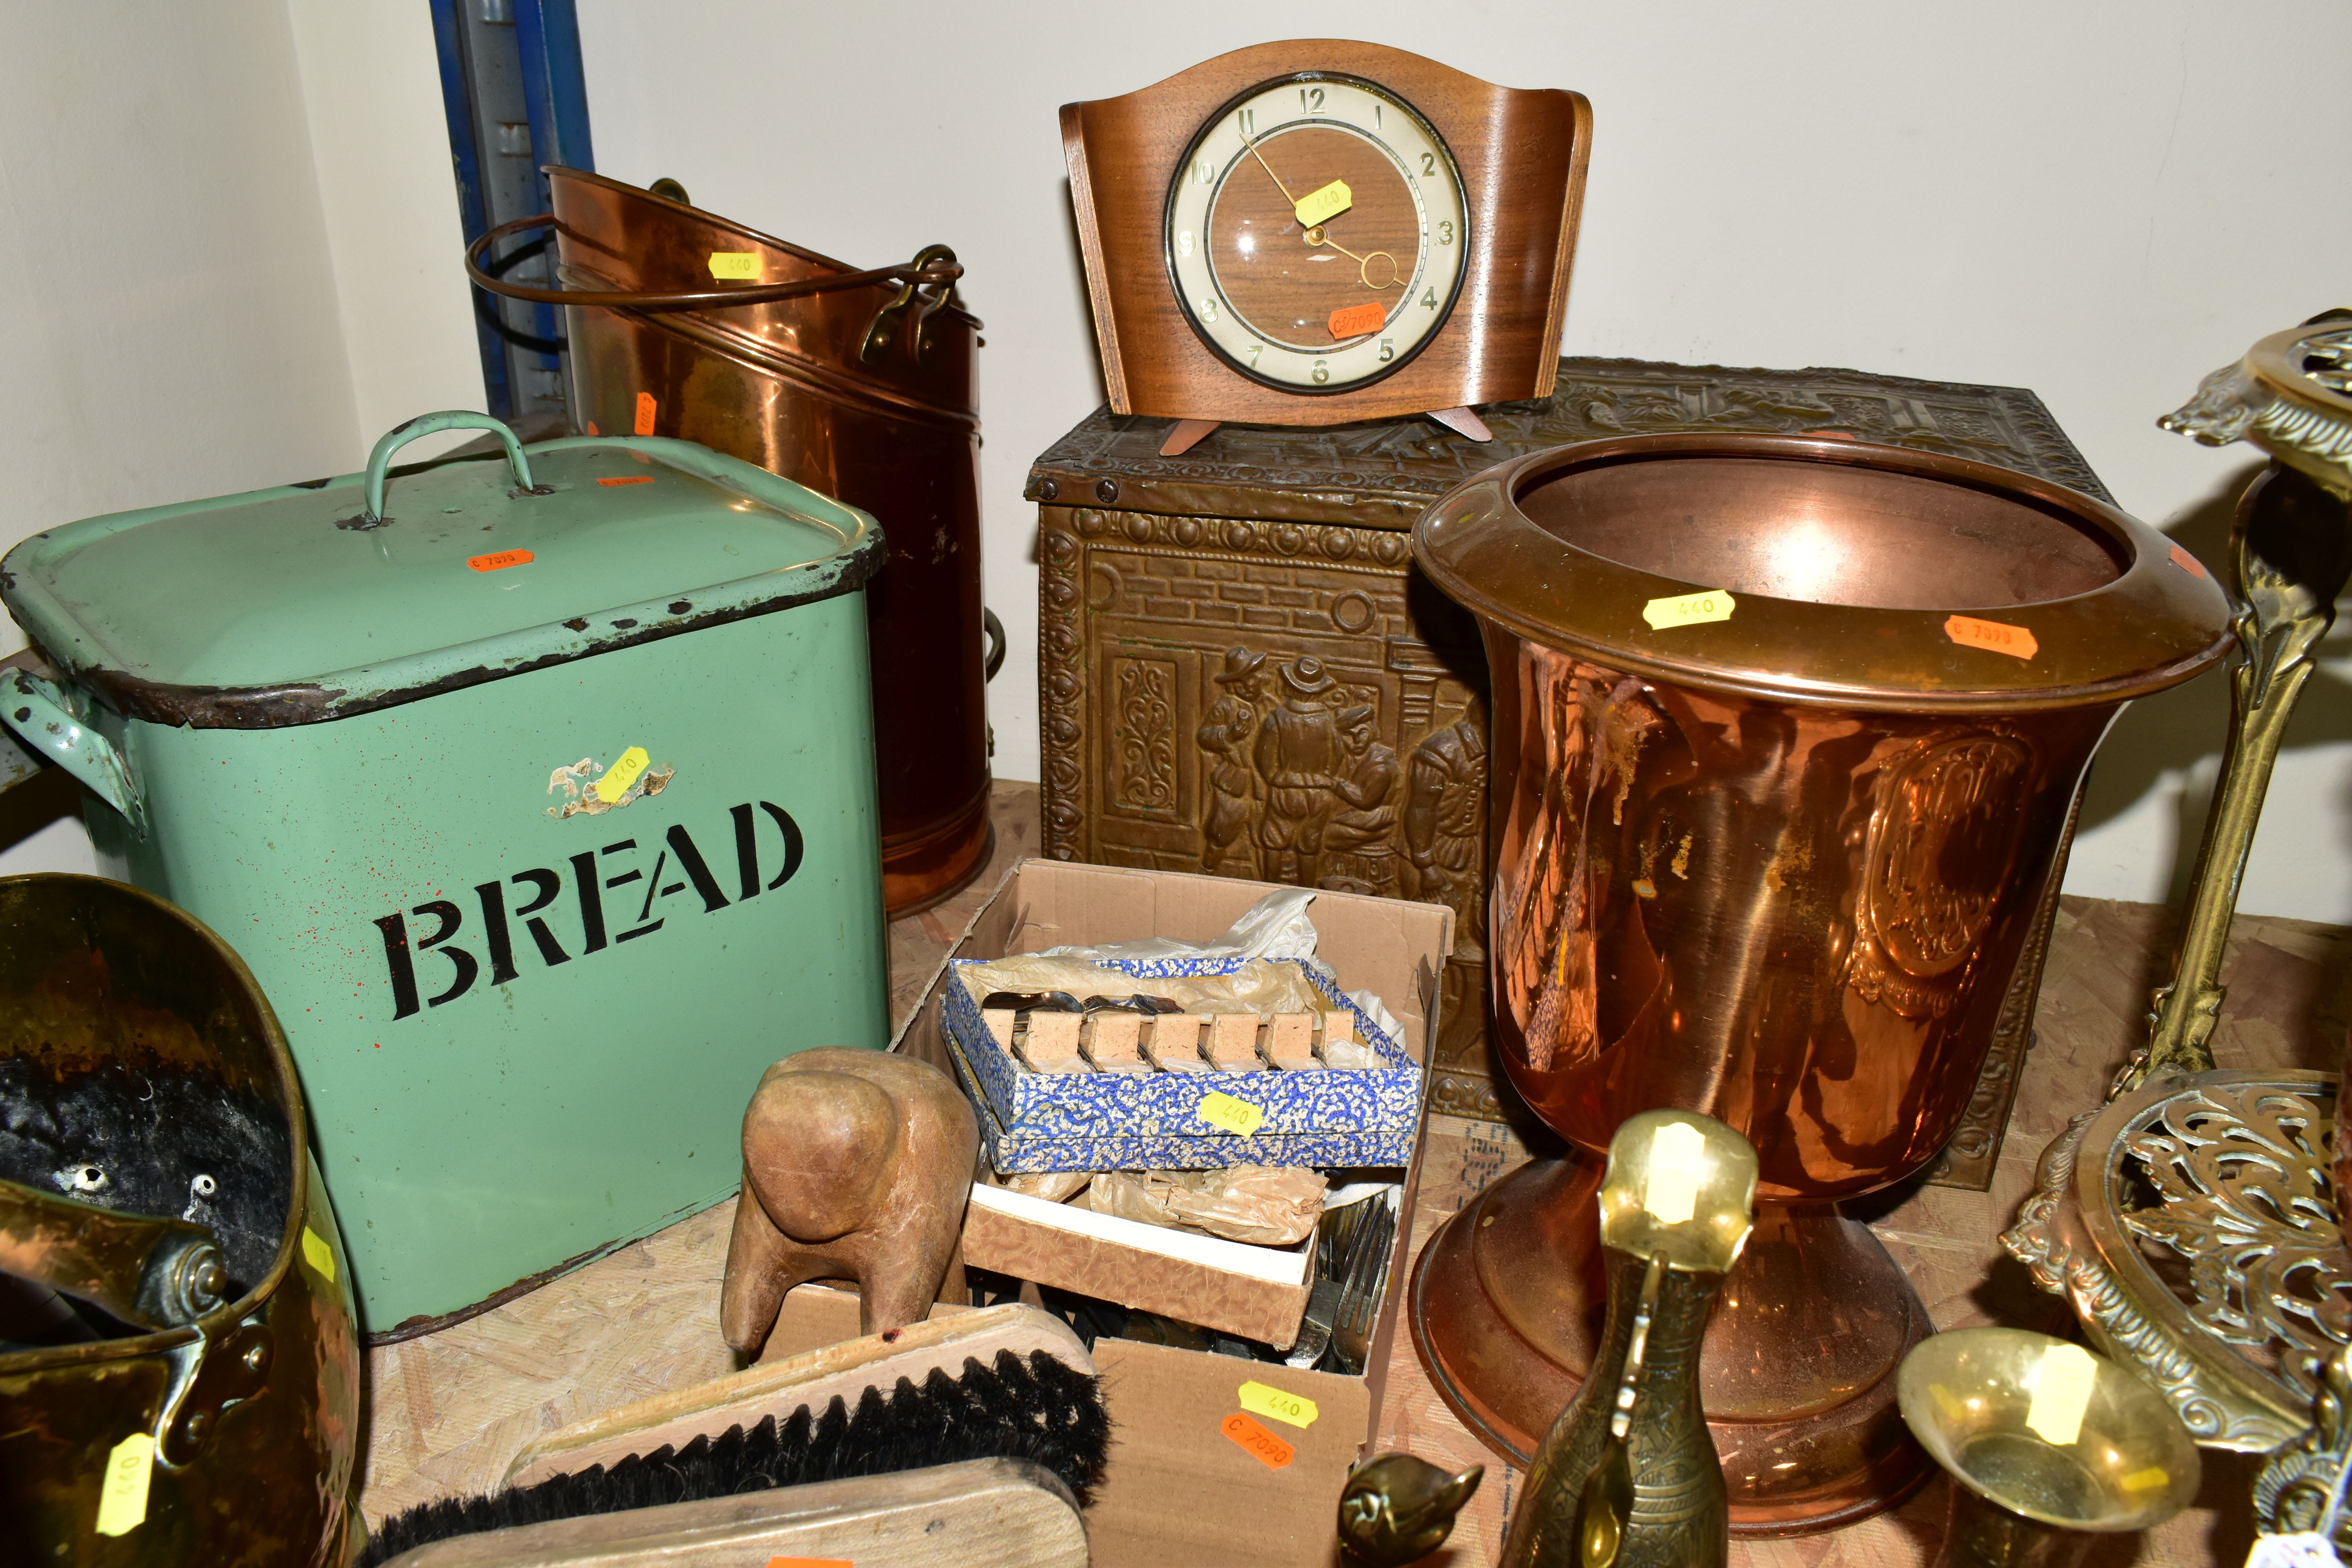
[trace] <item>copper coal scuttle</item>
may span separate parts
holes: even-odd
[[[908,263],[862,271],[692,205],[674,180],[646,190],[572,168],[545,168],[554,211],[499,226],[469,247],[467,271],[477,285],[509,297],[564,306],[572,403],[581,433],[677,437],[755,464],[874,515],[885,529],[889,564],[866,589],[886,904],[896,914],[944,900],[980,872],[992,841],[985,685],[1005,656],[1003,626],[982,605],[977,368],[981,322],[963,309],[955,286],[963,270],[947,247],[928,247]],[[533,289],[485,271],[482,257],[509,235],[551,226],[562,289]]]
[[[47,1564],[262,1563],[333,1568],[355,1533],[360,1366],[347,1259],[309,1143],[303,1100],[278,1023],[244,963],[207,928],[148,892],[96,878],[49,875],[0,879],[0,1560]]]
[[[2214,583],[2156,531],[2076,491],[1981,463],[1883,447],[1802,437],[1671,435],[1590,443],[1510,461],[1447,495],[1419,524],[1414,551],[1433,581],[1479,616],[1495,682],[1489,932],[1496,1053],[1528,1105],[1577,1152],[1526,1165],[1465,1208],[1424,1250],[1412,1284],[1412,1324],[1440,1393],[1490,1445],[1523,1462],[1591,1364],[1601,1310],[1594,1194],[1612,1131],[1632,1114],[1666,1106],[1717,1117],[1753,1142],[1760,1165],[1757,1224],[1706,1339],[1699,1378],[1738,1534],[1820,1529],[1888,1507],[1929,1471],[1896,1408],[1896,1366],[1932,1329],[1919,1295],[1865,1226],[1836,1207],[1918,1172],[1950,1135],[1972,1089],[2093,752],[2124,703],[2200,673],[2226,649],[2227,605]]]

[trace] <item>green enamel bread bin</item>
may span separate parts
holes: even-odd
[[[576,438],[523,447],[486,416],[443,413],[410,422],[378,442],[365,474],[89,520],[34,535],[0,561],[0,597],[61,679],[11,670],[0,686],[0,720],[100,798],[85,809],[102,869],[180,904],[236,947],[286,1026],[372,1342],[419,1333],[730,1194],[740,1182],[740,1117],[765,1067],[803,1047],[887,1044],[887,981],[863,586],[884,555],[875,520],[751,466],[674,439]],[[433,429],[491,429],[505,452],[387,471],[397,447]]]

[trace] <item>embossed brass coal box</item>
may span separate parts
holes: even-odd
[[[1177,459],[1158,455],[1169,422],[1097,411],[1036,459],[1026,493],[1040,504],[1044,852],[1062,859],[1235,875],[1449,902],[1459,911],[1457,947],[1446,977],[1446,1027],[1431,1065],[1437,1110],[1492,1119],[1502,1115],[1485,1026],[1486,663],[1472,620],[1412,568],[1406,532],[1433,500],[1496,462],[1572,442],[1648,431],[1819,433],[1990,462],[2105,500],[2106,492],[2036,397],[2023,389],[1944,384],[1840,370],[1770,371],[1564,358],[1550,398],[1484,409],[1495,440],[1479,445],[1413,418],[1311,432],[1227,426]],[[1980,1079],[1956,1125],[1937,1179],[1980,1189],[1990,1182],[2029,1028],[2063,851],[2014,973]]]

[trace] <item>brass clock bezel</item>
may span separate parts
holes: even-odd
[[[1469,258],[1475,218],[1472,211],[1468,186],[1451,146],[1428,116],[1408,98],[1385,84],[1354,73],[1311,69],[1284,73],[1265,79],[1234,94],[1198,123],[1171,174],[1162,205],[1160,247],[1163,269],[1169,291],[1189,330],[1220,363],[1250,382],[1289,395],[1315,398],[1358,393],[1391,378],[1407,367],[1444,333],[1471,270]],[[1201,148],[1232,114],[1253,99],[1284,86],[1317,82],[1342,84],[1375,93],[1410,116],[1443,160],[1461,204],[1462,260],[1455,266],[1449,290],[1431,324],[1407,350],[1371,374],[1324,385],[1304,385],[1259,373],[1229,353],[1198,319],[1178,275],[1173,238],[1176,199]],[[1394,156],[1389,145],[1351,124],[1349,128]],[[1221,181],[1210,198],[1212,208],[1224,184]]]

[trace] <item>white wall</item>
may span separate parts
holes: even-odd
[[[1878,0],[1773,6],[1698,0],[1670,6],[1514,0],[1121,5],[1069,0],[820,7],[745,0],[580,0],[589,95],[601,171],[634,182],[676,176],[702,205],[866,267],[943,240],[967,263],[966,300],[989,323],[982,358],[987,596],[1010,628],[1013,653],[991,694],[1000,777],[1037,777],[1034,510],[1019,499],[1029,460],[1103,397],[1072,234],[1055,111],[1062,101],[1125,93],[1225,50],[1276,37],[1356,37],[1408,48],[1502,83],[1578,88],[1595,103],[1596,142],[1564,352],[1784,367],[1819,364],[2037,389],[2125,505],[2218,558],[2216,502],[2251,469],[2245,448],[2218,454],[2158,430],[2153,421],[2259,336],[2352,298],[2352,218],[2311,67],[2352,58],[2352,9],[2335,3],[1890,5]],[[2227,696],[2211,680],[2126,715],[2104,759],[2067,885],[2085,894],[2159,900],[2188,873],[2177,847],[2200,816]],[[2352,921],[2352,663],[2315,682],[2281,765],[2242,908]]]
[[[0,50],[0,420],[15,454],[0,494],[0,541],[94,513],[309,477],[350,450],[358,430],[285,0],[182,7],[95,0],[88,5],[12,6],[7,46]]]
[[[335,471],[358,468],[376,437],[415,415],[445,409],[483,409],[486,397],[470,290],[460,264],[464,237],[429,12],[424,0],[289,0],[317,184],[321,204],[361,445]],[[404,462],[475,438],[460,430],[403,447]]]
[[[221,494],[356,468],[381,428],[431,406],[480,406],[481,379],[455,258],[460,238],[427,12],[423,5],[343,6],[320,0],[215,0],[201,6],[80,0],[77,4],[11,5],[0,73],[0,413],[12,454],[0,492],[0,549],[41,528],[122,509]],[[86,834],[68,816],[0,854],[0,873],[92,868]],[[24,646],[17,627],[0,618],[0,653]]]

